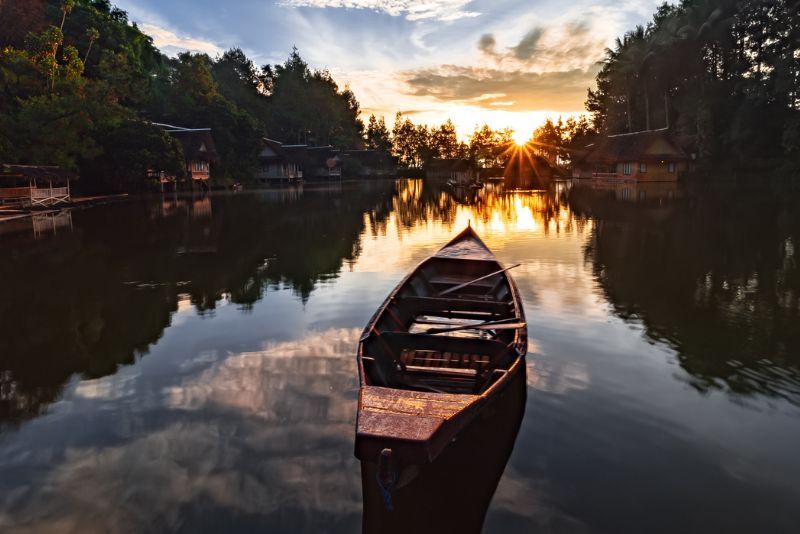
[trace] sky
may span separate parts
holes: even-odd
[[[349,84],[361,104],[365,119],[372,113],[385,118],[390,129],[399,110],[418,123],[439,124],[451,117],[460,136],[467,137],[476,126],[486,123],[494,128],[513,127],[520,138],[528,135],[548,117],[555,119],[585,112],[583,104],[605,50],[617,36],[650,19],[659,0],[473,0],[212,0],[117,0],[113,2],[127,13],[166,55],[186,50],[216,55],[231,47],[240,47],[258,65],[283,63],[294,45],[313,69],[328,69],[340,85]]]

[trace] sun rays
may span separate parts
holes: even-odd
[[[524,131],[517,129],[515,129],[512,135],[512,139],[516,147],[524,147],[530,139],[530,135]]]

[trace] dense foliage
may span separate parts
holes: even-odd
[[[364,126],[359,119],[360,107],[350,88],[340,89],[327,71],[311,71],[295,49],[283,65],[268,65],[258,68],[237,48],[213,58],[203,54],[185,53],[170,59],[156,50],[152,40],[129,21],[126,13],[112,6],[109,0],[10,0],[0,4],[0,162],[57,165],[80,171],[82,188],[105,191],[146,189],[146,171],[154,168],[181,175],[184,166],[180,145],[153,122],[196,128],[211,127],[220,157],[211,174],[217,183],[251,179],[262,137],[268,136],[284,142],[354,148],[361,146]]]
[[[800,161],[800,0],[682,0],[678,5],[662,4],[649,24],[637,27],[617,40],[614,47],[608,50],[597,79],[597,89],[589,91],[586,107],[592,114],[594,127],[605,134],[666,127],[671,127],[678,136],[693,136],[698,156],[707,162],[744,166],[772,165],[777,161]]]

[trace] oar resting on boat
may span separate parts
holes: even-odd
[[[440,328],[430,328],[424,333],[431,334],[435,334],[453,332],[465,330],[495,330],[518,329],[526,326],[526,322],[522,321],[515,317],[515,318],[506,319],[495,321],[490,321],[474,324],[465,324],[456,326]]]
[[[516,264],[514,265],[494,272],[469,281],[447,289],[438,293],[440,297],[467,287],[484,280],[503,273],[520,266],[523,264]]]

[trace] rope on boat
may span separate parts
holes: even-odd
[[[391,464],[392,456],[392,450],[387,448],[382,450],[379,457],[378,468],[376,475],[376,479],[383,499],[384,506],[387,512],[393,512],[392,493],[397,481],[397,474],[392,468]]]

